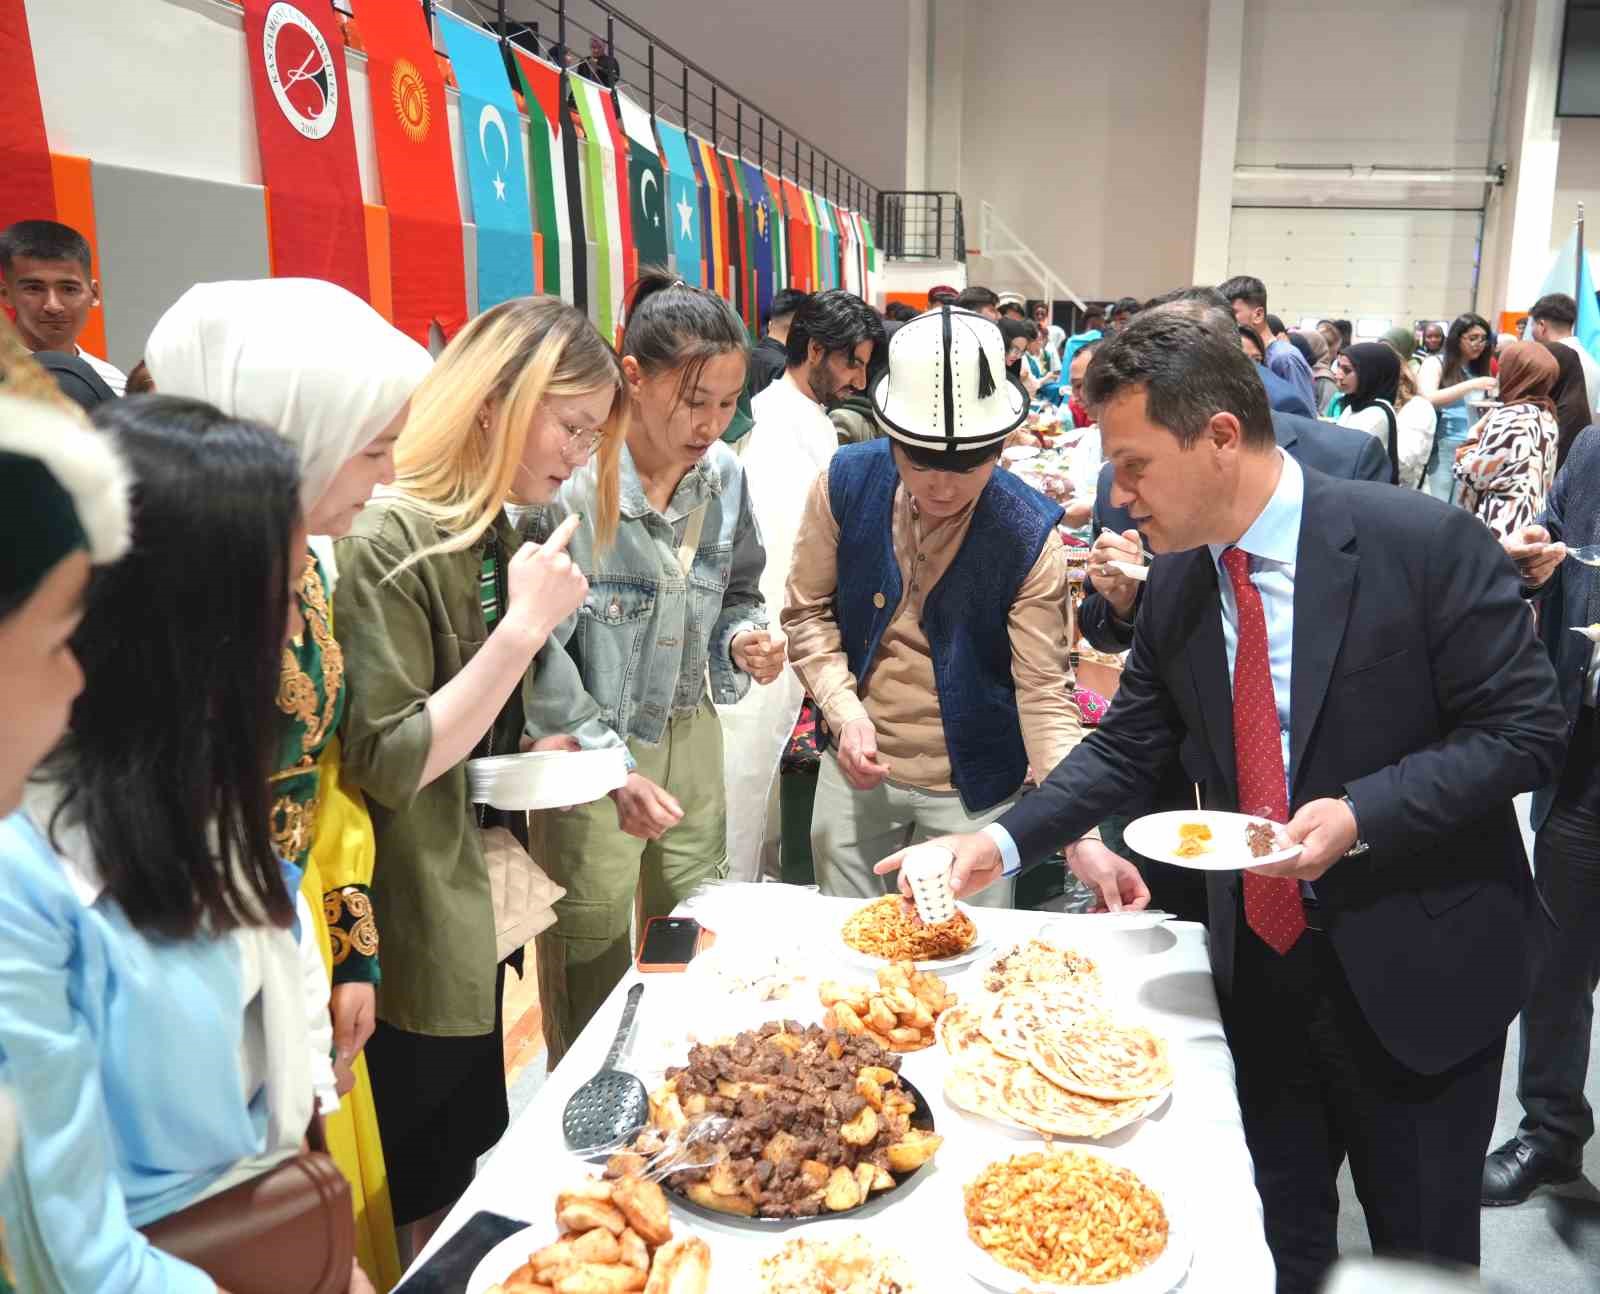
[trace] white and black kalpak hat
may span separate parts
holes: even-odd
[[[887,371],[871,386],[870,397],[878,418],[889,436],[909,446],[937,452],[962,452],[984,448],[1000,442],[1026,418],[1030,397],[1005,367],[1006,344],[997,325],[974,312],[944,305],[904,324],[894,334],[889,345]]]

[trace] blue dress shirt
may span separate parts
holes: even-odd
[[[1299,463],[1279,449],[1281,476],[1267,504],[1235,545],[1250,556],[1250,580],[1261,595],[1268,636],[1269,663],[1279,724],[1287,789],[1292,783],[1290,764],[1290,708],[1293,647],[1295,571],[1304,500],[1304,475]],[[1238,639],[1238,607],[1230,579],[1220,562],[1227,545],[1208,545],[1218,573],[1222,626],[1231,687],[1235,665]],[[1020,857],[1012,837],[997,823],[983,828],[1001,851],[1006,876],[1020,870]],[[1256,806],[1240,806],[1240,812],[1252,812]]]
[[[20,1154],[0,1183],[0,1212],[21,1289],[34,1294],[114,1290],[121,1294],[214,1294],[215,1282],[202,1271],[152,1246],[136,1228],[183,1208],[234,1165],[262,1152],[268,1112],[245,1094],[240,1059],[243,983],[236,942],[231,938],[153,939],[134,929],[109,895],[97,894],[66,866],[26,810],[0,820],[0,1075],[17,1100],[20,1119]]]

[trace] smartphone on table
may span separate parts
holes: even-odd
[[[709,943],[712,936],[693,917],[657,916],[646,921],[636,964],[641,973],[683,971],[698,952]]]

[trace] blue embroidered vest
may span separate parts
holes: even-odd
[[[953,782],[969,814],[979,814],[1015,794],[1025,778],[1028,762],[1021,733],[1012,674],[1008,616],[1017,594],[1063,510],[1007,471],[997,469],[976,504],[968,533],[946,573],[925,597],[921,624],[930,647]],[[899,479],[887,438],[841,448],[830,461],[829,504],[839,526],[837,580],[833,608],[850,668],[864,694],[880,641],[902,600],[902,581],[892,539],[893,502]]]

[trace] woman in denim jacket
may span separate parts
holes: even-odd
[[[636,890],[643,919],[667,913],[702,881],[726,874],[726,811],[721,730],[712,703],[733,704],[756,682],[771,683],[784,664],[783,638],[767,633],[768,614],[758,586],[766,559],[737,458],[721,440],[743,389],[749,350],[744,327],[725,301],[658,272],[644,272],[630,302],[622,361],[632,418],[621,463],[621,518],[614,544],[600,545],[593,524],[595,478],[591,468],[573,475],[535,524],[542,536],[573,512],[586,516],[568,550],[589,581],[588,597],[576,615],[559,626],[539,655],[525,697],[528,736],[536,740],[564,734],[584,749],[625,745],[630,776],[610,798],[571,810],[534,814],[532,853],[567,893],[556,905],[557,925],[539,938],[539,976],[545,1034],[553,1066],[628,968]]]

